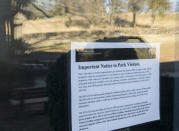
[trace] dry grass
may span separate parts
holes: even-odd
[[[161,58],[160,56],[161,62],[175,61],[175,35],[173,34],[160,34],[158,35],[141,35],[141,37],[142,37],[148,42],[155,43],[159,43],[160,45],[160,50]]]
[[[94,19],[98,20],[104,20],[100,23],[105,25],[101,27],[94,25],[89,28],[85,28],[78,26],[72,25],[71,27],[67,27],[65,24],[69,19],[69,17],[58,17],[47,19],[42,19],[25,21],[23,24],[22,31],[23,34],[45,33],[56,32],[62,32],[67,31],[65,32],[74,31],[80,31],[89,30],[104,29],[108,30],[112,28],[111,25],[107,24],[107,21],[109,21],[109,17],[105,16],[107,17],[97,17],[99,18],[94,17]],[[175,28],[176,24],[176,18],[179,14],[174,14],[170,13],[172,14],[166,14],[162,16],[156,16],[156,20],[154,24],[154,27],[159,28],[167,28],[167,29],[171,28]],[[137,25],[143,26],[150,27],[152,23],[151,15],[149,14],[137,14]],[[127,22],[132,22],[132,13],[127,13],[123,14],[120,14],[119,17]],[[73,21],[82,22],[88,21],[83,17],[78,17],[76,16],[71,18],[72,20]],[[113,26],[113,28],[118,29],[116,28],[120,28],[116,26]],[[99,23],[101,21],[98,21],[98,22]],[[87,23],[89,22],[85,22]],[[124,28],[126,28],[125,26]]]
[[[80,26],[73,25],[69,27],[65,25],[68,21],[70,17],[59,17],[47,19],[42,19],[26,21],[23,23],[22,30],[22,36],[28,36],[27,42],[33,46],[31,51],[35,51],[66,52],[69,50],[71,41],[93,41],[99,38],[100,39],[106,37],[113,37],[122,35],[133,36],[139,36],[143,38],[147,42],[160,43],[161,47],[161,60],[162,62],[179,60],[179,56],[175,58],[176,52],[176,36],[175,31],[179,30],[179,25],[176,21],[179,15],[179,13],[169,13],[171,14],[166,14],[162,17],[157,15],[155,23],[151,29],[151,23],[152,19],[150,14],[137,14],[137,28],[132,28],[128,26],[123,27],[111,25],[106,23],[106,21],[109,21],[109,17],[100,17],[97,19],[101,20],[101,19],[105,22],[101,22],[101,26],[97,25],[90,26],[89,28],[85,28]],[[132,13],[119,14],[120,19],[130,22],[132,21]],[[72,17],[72,21],[87,21],[82,17],[76,16]],[[48,34],[53,33],[55,34],[49,37],[46,35],[40,35],[39,37],[35,36],[35,37],[30,35],[34,34]],[[92,31],[102,31],[106,33],[100,34],[96,34],[96,36],[92,35]],[[120,33],[112,35],[107,35],[111,33],[116,31]],[[76,36],[69,35],[75,32],[82,32],[75,34],[79,36]],[[61,32],[63,34],[57,34]],[[88,32],[88,35],[84,34]],[[67,34],[64,33],[67,32]]]

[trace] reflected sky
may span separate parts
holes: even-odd
[[[172,7],[171,11],[174,12],[177,10],[177,4],[178,0],[170,0],[172,3]]]
[[[175,12],[177,9],[178,8],[177,5],[178,0],[168,0],[170,1],[172,5],[171,12]],[[110,12],[110,8],[109,7],[111,0],[103,0],[105,1],[106,11],[108,14]]]
[[[52,10],[50,9],[54,8],[55,4],[55,1],[51,0],[46,0],[40,1],[42,0],[37,0],[34,2],[40,6],[42,6],[47,10]],[[172,5],[171,12],[175,12],[177,9],[177,4],[178,0],[168,0],[170,1]],[[111,0],[104,0],[106,9],[106,13],[109,13],[110,11],[109,4],[110,6]]]

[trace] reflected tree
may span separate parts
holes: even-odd
[[[106,13],[105,9],[104,0],[52,0],[55,1],[54,8],[48,11],[49,13],[50,14],[54,16],[68,16],[69,20],[69,24],[71,21],[71,17],[75,16],[79,16],[84,18],[90,23],[88,24],[93,24],[95,17],[101,16],[105,14]]]
[[[165,12],[170,10],[171,8],[171,2],[170,4],[169,0],[147,0],[148,7],[148,11],[151,12],[152,16],[151,14],[152,18],[152,26],[154,24],[157,13],[159,15],[163,15]]]
[[[143,10],[144,9],[145,1],[146,0],[128,0],[127,4],[128,6],[129,12],[130,10],[133,14],[133,19],[132,26],[135,27],[136,25],[136,16],[137,12],[139,12]]]
[[[12,43],[13,45],[14,37],[14,29],[16,25],[14,23],[14,19],[17,13],[21,13],[27,16],[30,16],[31,13],[29,11],[25,10],[25,8],[29,3],[33,1],[34,0],[1,0],[0,9],[1,9],[0,14],[0,47],[0,60],[3,61],[7,61],[8,59],[8,45],[9,47]]]
[[[95,18],[99,18],[99,16],[103,16],[107,13],[106,12],[104,0],[48,0],[44,2],[44,0],[34,0],[36,1],[31,4],[30,5],[30,10],[35,13],[33,13],[33,17],[35,18],[34,16],[42,18],[47,17],[45,18],[60,16],[69,18],[68,19],[67,27],[68,26],[70,26],[72,19],[73,16],[77,16],[85,18],[89,25],[94,24],[95,22]]]
[[[114,19],[115,21],[116,16],[120,15],[118,14],[122,12],[125,6],[124,7],[125,4],[123,0],[111,0],[109,1],[110,13],[109,11],[110,15],[110,24],[113,25],[114,23]]]
[[[6,27],[7,17],[10,13],[10,1],[8,0],[1,0],[0,9],[0,61],[6,61],[7,57],[7,50],[6,35]]]
[[[179,12],[179,0],[176,4],[176,12]]]
[[[72,15],[84,17],[89,23],[90,24],[95,24],[95,19],[96,17],[99,18],[99,16],[103,16],[105,13],[105,9],[104,0],[65,0],[65,4],[68,10],[68,12],[66,11],[68,13]]]

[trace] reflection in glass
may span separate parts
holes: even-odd
[[[55,109],[63,98],[62,97],[50,96],[49,90],[56,94],[63,92],[63,86],[59,86],[61,88],[52,88],[57,85],[46,88],[47,85],[46,80],[49,72],[58,76],[63,69],[54,69],[54,72],[50,72],[49,68],[53,66],[57,59],[63,64],[65,54],[69,53],[71,42],[103,42],[119,42],[158,43],[161,47],[161,56],[160,60],[161,64],[161,75],[170,72],[174,72],[174,65],[179,59],[178,55],[176,55],[178,48],[177,42],[178,40],[178,22],[176,22],[176,18],[178,18],[178,8],[175,8],[177,4],[175,0],[91,0],[1,0],[0,9],[0,95],[0,124],[0,130],[38,130],[50,130],[54,128],[57,130],[62,130],[65,126],[59,126],[62,118],[56,117],[61,114]],[[158,127],[154,128],[152,124],[150,130],[159,128],[163,131],[170,131],[171,127],[166,124],[172,118],[168,117],[165,122]],[[25,93],[22,93],[21,99],[16,99],[16,91],[20,89],[23,92],[28,92],[29,97],[24,97]],[[139,56],[137,57],[143,57],[144,53],[143,51],[137,51]],[[171,113],[172,108],[168,107],[165,109]],[[149,52],[154,54],[155,50],[149,50]],[[38,114],[31,117],[29,117],[29,114]],[[30,104],[26,104],[29,99],[32,103]],[[136,127],[136,130],[140,131],[140,127]],[[53,104],[49,102],[49,98],[52,100]],[[55,76],[54,84],[57,80]],[[43,87],[43,91],[38,89]],[[65,83],[62,79],[62,85]],[[135,128],[131,128],[130,130],[135,130]],[[24,121],[21,123],[18,121]],[[41,93],[45,91],[46,93]]]

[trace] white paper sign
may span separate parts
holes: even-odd
[[[75,42],[71,44],[71,111],[72,127],[72,131],[108,131],[127,127],[160,119],[159,110],[159,62],[160,48],[159,44],[135,43],[114,43],[110,42],[102,43],[95,43]]]

